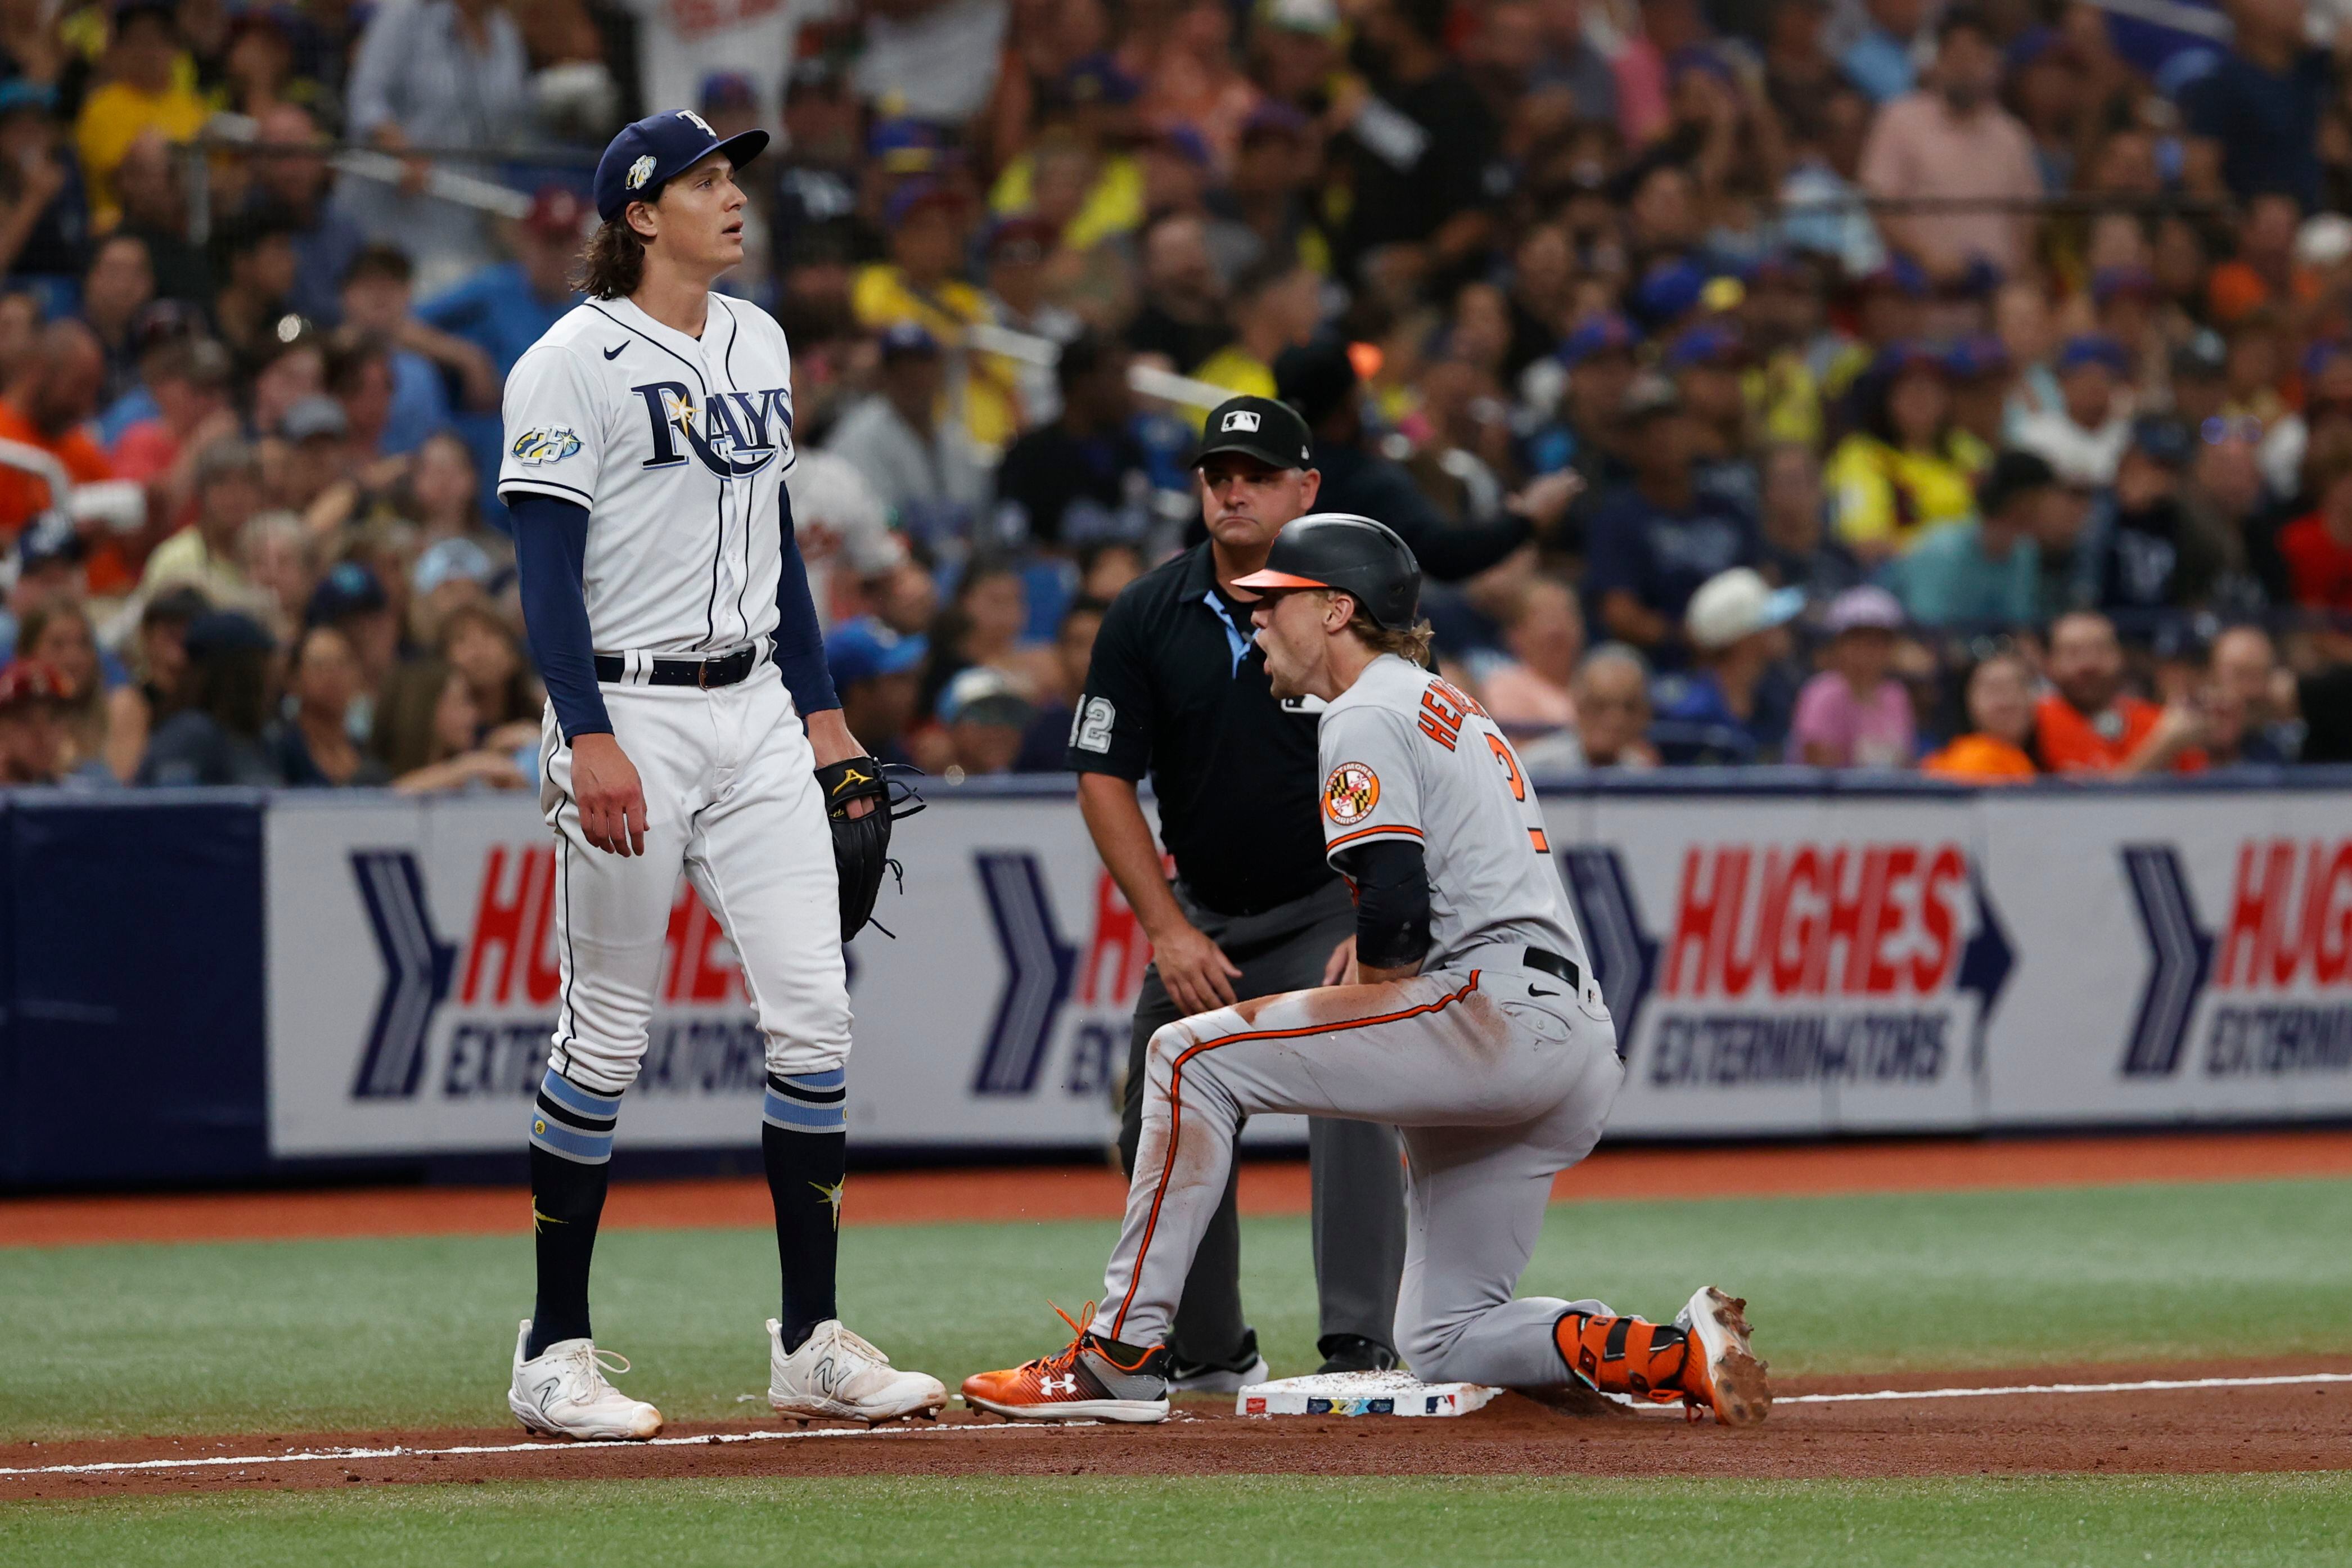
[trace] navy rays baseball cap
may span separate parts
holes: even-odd
[[[765,130],[751,130],[722,141],[699,115],[688,110],[654,114],[625,127],[613,138],[600,159],[593,184],[598,214],[606,222],[617,221],[630,201],[656,199],[663,184],[714,153],[724,153],[738,170],[764,151],[771,138]]]

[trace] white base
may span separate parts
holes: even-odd
[[[1297,1376],[1243,1387],[1236,1396],[1236,1414],[1249,1415],[1341,1415],[1459,1416],[1478,1410],[1504,1391],[1499,1388],[1465,1383],[1426,1384],[1402,1370]]]

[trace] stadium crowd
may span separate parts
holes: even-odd
[[[1202,407],[1231,392],[1283,397],[1309,422],[1325,507],[1420,521],[1441,665],[1520,738],[1534,772],[1780,762],[1999,779],[2352,760],[2352,33],[2294,0],[2239,0],[2187,33],[2053,0],[312,0],[299,7],[211,0],[0,0],[0,457],[58,466],[69,485],[0,467],[0,782],[516,788],[531,782],[541,720],[496,494],[502,374],[569,306],[593,152],[628,117],[689,103],[722,135],[764,123],[782,142],[746,172],[751,260],[725,284],[775,312],[794,347],[794,510],[851,729],[879,754],[957,776],[1064,768],[1072,703],[1108,599],[1201,531],[1190,457]],[[494,215],[457,174],[527,195]]]

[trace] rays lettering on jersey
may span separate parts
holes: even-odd
[[[712,473],[722,478],[746,477],[757,473],[773,462],[793,426],[788,390],[778,387],[756,392],[730,391],[716,395],[709,404],[698,409],[683,384],[661,381],[630,388],[646,403],[654,453],[644,468],[656,468],[678,465],[688,460],[680,441]]]

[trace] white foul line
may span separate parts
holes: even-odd
[[[376,1448],[338,1447],[254,1456],[226,1456],[0,1468],[0,1477],[101,1473],[407,1458],[533,1453],[551,1454],[583,1449],[707,1446],[819,1438],[940,1438],[1019,1430],[1046,1431],[1049,1424],[1003,1424],[733,1432],[630,1440],[544,1440],[499,1445],[472,1445],[431,1448],[395,1446]],[[1089,1421],[1050,1424],[1067,1426],[1097,1425]]]
[[[635,1440],[543,1441],[425,1448],[405,1447],[331,1448],[277,1454],[191,1458],[0,1468],[0,1478],[222,1468],[389,1458],[528,1453],[552,1454],[582,1449],[707,1446],[807,1439],[943,1439],[1015,1431],[1042,1432],[1072,1426],[1095,1426],[1094,1422],[1050,1423],[1011,1422],[999,1424],[732,1432]],[[1776,1395],[1774,1405],[2244,1388],[2352,1383],[2352,1373],[2313,1373],[2299,1374],[2083,1384],[2057,1384]],[[1645,1412],[1680,1415],[1677,1405],[1646,1405],[1633,1406]]]

